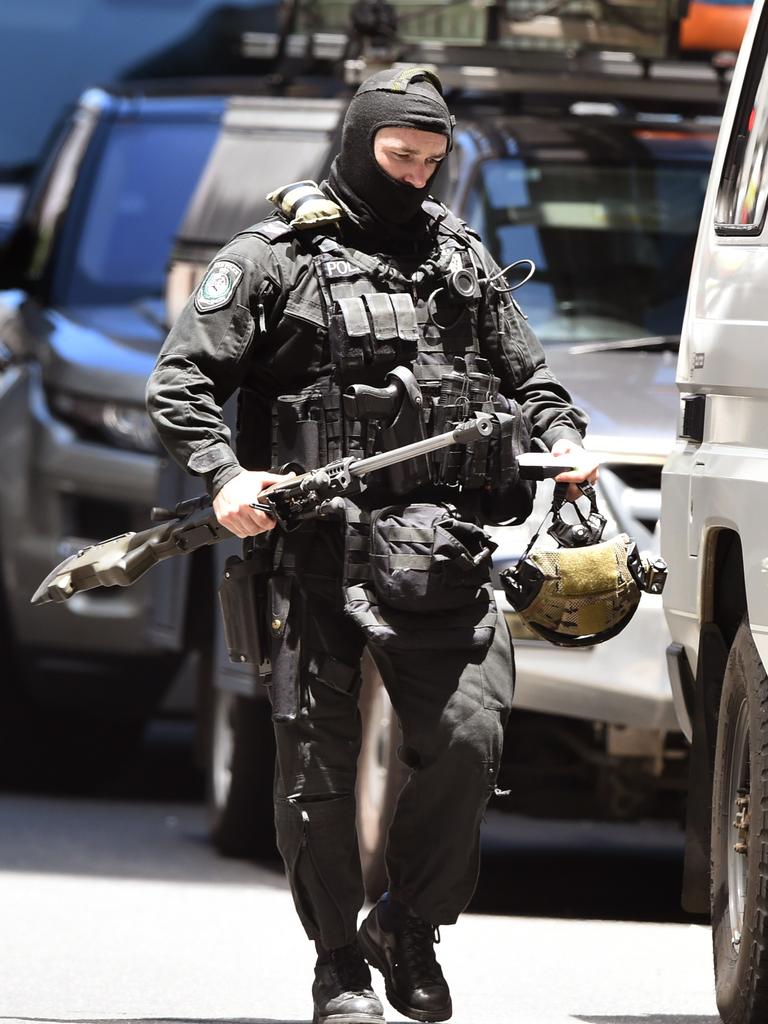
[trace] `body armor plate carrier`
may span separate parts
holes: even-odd
[[[496,443],[485,441],[444,450],[403,471],[388,475],[379,482],[390,496],[414,496],[421,489],[436,488],[453,498],[476,492],[505,495],[501,515],[493,516],[487,506],[483,515],[490,520],[522,521],[531,511],[534,485],[517,480],[516,456],[531,444],[525,421],[515,402],[499,394],[499,380],[479,351],[477,317],[482,272],[463,224],[438,203],[430,202],[424,206],[434,219],[450,219],[450,231],[442,238],[439,253],[407,275],[383,259],[346,246],[324,227],[298,233],[312,253],[316,283],[323,302],[330,373],[296,395],[281,395],[273,406],[272,461],[276,469],[294,463],[310,468],[344,456],[366,456],[447,430],[474,412],[499,410],[517,414],[518,431]],[[386,414],[378,415],[366,403],[349,401],[350,385],[380,385],[388,374],[403,366],[412,370],[422,392],[417,417],[394,422]],[[298,225],[271,221],[256,232],[269,241],[296,232]]]

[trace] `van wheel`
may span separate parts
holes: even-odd
[[[747,621],[742,621],[727,660],[720,706],[715,761],[712,818],[712,883],[711,904],[717,1005],[724,1024],[756,1024],[768,1021],[768,837],[762,829],[762,809],[768,801],[768,679],[754,644]]]
[[[407,778],[407,770],[396,755],[400,742],[400,727],[383,683],[370,655],[366,650],[362,663],[362,687],[359,707],[362,720],[362,746],[358,764],[357,787],[357,829],[366,898],[375,902],[386,889],[388,884],[385,860],[387,834],[400,791]]]
[[[211,697],[206,766],[207,798],[211,838],[218,851],[225,856],[270,858],[277,856],[272,795],[275,755],[275,745],[269,701],[241,696],[214,687]]]

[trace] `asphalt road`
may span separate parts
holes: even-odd
[[[192,769],[187,732],[165,726],[156,728],[129,772],[98,795],[6,793],[0,797],[0,1024],[7,1021],[94,1022],[139,1021],[144,1024],[296,1024],[310,1021],[313,951],[299,927],[279,866],[222,860],[207,846],[199,780]],[[438,953],[453,992],[456,1024],[716,1024],[708,931],[678,910],[682,839],[676,830],[633,826],[602,828],[586,823],[537,823],[492,812],[488,817],[481,882],[473,906],[455,928],[445,928]],[[389,1008],[388,1021],[404,1020]]]

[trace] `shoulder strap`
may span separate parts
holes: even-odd
[[[441,202],[430,196],[423,202],[423,209],[432,220],[437,222],[438,226],[443,227],[449,231],[465,236],[468,232],[467,225],[460,218]]]
[[[233,239],[244,236],[254,236],[260,238],[270,244],[283,240],[294,239],[311,246],[327,236],[319,229],[312,232],[306,230],[302,231],[297,230],[295,226],[285,221],[281,216],[277,214],[265,220],[249,227],[237,233]]]
[[[450,212],[446,206],[432,196],[428,196],[422,205],[423,210],[431,219],[440,221],[444,219]]]
[[[472,248],[474,243],[481,241],[480,236],[446,206],[432,197],[428,198],[423,204],[423,209],[436,225],[439,233],[441,228],[445,235],[460,239],[468,248]]]
[[[295,233],[294,229],[285,220],[278,216],[274,216],[257,223],[237,233],[233,238],[237,238],[246,235],[254,235],[271,244],[281,239],[292,237]]]

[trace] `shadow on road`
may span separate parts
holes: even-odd
[[[490,812],[485,833],[480,880],[469,910],[478,913],[583,919],[703,923],[703,918],[685,913],[680,906],[683,862],[683,832],[675,826],[655,823],[605,824],[586,821],[550,821],[511,816],[499,811]]]
[[[28,1021],[32,1024],[312,1024],[307,1020],[276,1020],[272,1017],[4,1017],[0,1016],[0,1021]]]
[[[141,748],[116,779],[87,787],[43,793],[7,792],[0,806],[0,827],[5,837],[0,849],[0,870],[240,884],[258,882],[279,888],[286,886],[279,861],[257,864],[217,857],[208,842],[203,783],[195,765],[190,722],[154,722]],[[601,825],[583,821],[555,822],[514,816],[499,810],[491,810],[484,830],[482,867],[477,891],[469,908],[471,912],[502,915],[660,922],[701,922],[680,909],[683,839],[680,829],[645,825]]]
[[[311,1021],[287,1021],[268,1018],[246,1018],[242,1017],[232,1018],[187,1017],[117,1018],[77,1018],[23,1017],[18,1016],[8,1017],[0,1016],[0,1021],[20,1021],[32,1024],[311,1024]],[[692,1018],[690,1024],[699,1024]]]
[[[574,1015],[572,1019],[587,1024],[721,1024],[720,1017],[705,1015],[689,1015],[649,1014],[651,1015],[634,1016],[598,1015],[592,1016]]]
[[[199,803],[205,796],[204,778],[196,759],[193,722],[185,719],[159,719],[150,723],[139,743],[116,765],[90,764],[72,771],[65,771],[54,763],[41,765],[41,778],[16,779],[6,787],[6,792],[64,797],[79,797],[128,801]]]
[[[515,818],[497,811],[487,825],[478,886],[469,909],[477,913],[495,913],[591,920],[702,923],[703,919],[685,912],[680,905],[683,867],[683,834],[676,827],[651,823],[614,825],[588,821],[541,821],[529,818]]]
[[[93,780],[92,784],[51,786],[43,790],[19,787],[4,792],[0,801],[0,870],[159,881],[249,885],[254,882],[280,889],[287,887],[279,860],[259,864],[217,856],[210,843],[202,780],[195,765],[190,722],[153,722],[140,749],[117,777],[110,781]]]
[[[27,1021],[31,1024],[310,1024],[310,1021],[285,1021],[267,1018],[202,1018],[198,1017],[126,1018],[79,1018],[6,1017],[0,1016],[0,1021]],[[571,1020],[591,1024],[721,1024],[720,1017],[697,1015],[682,1015],[650,1014],[652,1015],[632,1016],[599,1015],[593,1016],[573,1015]]]

